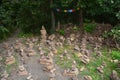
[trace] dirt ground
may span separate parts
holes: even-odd
[[[71,27],[66,29],[66,32],[64,36],[59,35],[58,33],[54,35],[52,35],[52,38],[47,37],[47,44],[43,44],[41,41],[41,36],[26,38],[18,38],[17,36],[13,36],[13,37],[8,39],[2,43],[0,43],[0,55],[2,59],[0,59],[0,75],[1,80],[92,80],[91,77],[88,77],[88,79],[83,79],[84,77],[80,75],[76,75],[78,76],[75,78],[68,76],[63,75],[65,69],[60,67],[56,62],[55,58],[57,54],[60,54],[59,58],[60,57],[61,59],[61,51],[63,51],[65,54],[66,52],[64,46],[65,48],[66,44],[70,45],[66,47],[75,47],[71,50],[68,48],[68,54],[76,53],[77,52],[83,53],[88,56],[88,60],[84,59],[86,60],[82,62],[86,65],[89,62],[89,58],[90,56],[91,58],[91,54],[88,54],[91,53],[92,53],[96,47],[100,48],[104,43],[103,39],[101,36],[101,35],[96,36],[97,34],[92,36],[89,34],[84,33],[83,35],[80,31],[75,32],[77,31],[71,30],[72,29]],[[55,71],[56,72],[52,73],[48,71],[44,71],[44,65],[40,63],[40,59],[41,59],[44,53],[44,57],[45,56],[50,54],[51,51],[53,54],[53,63]],[[10,64],[10,65],[6,63],[6,58],[11,56],[14,56],[15,60],[13,64]],[[20,75],[19,72],[19,66],[23,65],[27,72],[28,73],[24,75]],[[71,62],[69,54],[67,57]],[[102,30],[98,31],[99,34],[103,32],[100,31]],[[86,49],[86,46],[89,48],[89,50]],[[64,50],[58,50],[57,49],[59,49],[60,48]],[[93,46],[91,47],[87,46],[88,45]],[[88,52],[90,53],[86,53],[86,51],[90,51]],[[101,54],[98,54],[98,56],[101,56]],[[51,76],[54,76],[54,78],[51,78]],[[32,53],[32,55],[30,54],[29,56],[29,53]],[[74,49],[76,50],[78,51],[74,51]],[[7,72],[7,73],[5,72],[6,70]],[[99,26],[101,26],[100,24]],[[58,62],[60,62],[59,60]],[[36,54],[33,54],[34,53]],[[53,74],[55,75],[52,75]],[[28,78],[30,79],[27,79]]]

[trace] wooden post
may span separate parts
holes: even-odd
[[[53,10],[51,10],[51,21],[52,25],[51,32],[53,33],[55,30],[55,16]],[[51,0],[50,5],[54,4],[53,3],[53,0]]]

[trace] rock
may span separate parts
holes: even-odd
[[[80,53],[76,53],[77,57],[81,58],[82,56],[82,54]]]
[[[48,55],[49,57],[53,57],[54,55],[51,50]]]
[[[27,80],[33,80],[31,73],[30,72],[27,78]]]
[[[4,71],[2,75],[0,76],[4,79],[7,79],[9,75],[7,72],[8,71]]]
[[[86,50],[84,52],[86,56],[90,56],[90,51]]]
[[[8,49],[9,45],[8,43],[3,43],[3,47],[4,49]]]
[[[31,75],[27,77],[27,80],[29,80],[33,77]]]
[[[77,35],[74,34],[70,34],[70,40],[73,41],[75,40],[75,36]]]
[[[84,80],[92,80],[92,77],[90,76],[84,76]]]
[[[42,57],[40,60],[40,64],[52,64],[53,63],[53,59],[50,57]]]
[[[40,56],[43,56],[45,54],[43,50],[40,51]]]
[[[78,78],[77,77],[74,77],[70,78],[70,80],[78,80]]]
[[[85,64],[89,63],[90,61],[89,57],[85,55],[83,55],[81,59],[81,61]]]
[[[77,77],[77,76],[79,72],[77,67],[76,66],[76,62],[74,61],[72,65],[71,69],[65,70],[64,71],[63,75],[66,76],[68,76]]]
[[[57,54],[58,52],[56,48],[53,48],[52,50],[53,54]]]
[[[24,51],[23,48],[20,48],[20,56],[23,57],[24,57],[25,53],[24,55]]]
[[[65,40],[66,39],[62,36],[60,36],[60,39],[63,43]]]
[[[46,43],[47,35],[47,34],[46,30],[44,26],[43,25],[41,31],[40,29],[41,35],[41,41],[42,43]]]
[[[85,70],[85,67],[84,66],[80,68],[79,71],[81,71],[81,72]]]
[[[48,39],[52,41],[55,39],[55,34],[53,34],[49,36]]]
[[[80,50],[79,46],[75,45],[74,50],[80,51]]]
[[[14,56],[9,56],[8,58],[7,56],[5,63],[6,65],[10,65],[15,63],[15,59]]]
[[[20,66],[19,65],[19,69],[18,74],[23,76],[28,74],[27,70],[25,69],[24,65]]]
[[[102,52],[101,51],[97,51],[96,54],[96,56],[101,57],[102,56]]]
[[[44,65],[44,70],[47,71],[51,71],[54,67],[54,65],[52,64],[48,64]]]
[[[110,80],[120,80],[120,78],[118,76],[117,72],[114,70],[113,70],[110,76]]]
[[[26,52],[27,52],[27,56],[30,56],[28,57],[36,55],[36,53],[32,48],[28,48]]]
[[[57,70],[54,68],[49,71],[52,73],[56,71]]]
[[[102,62],[102,66],[104,66],[105,68],[106,64],[105,62],[104,62]]]
[[[64,70],[64,71],[63,75],[66,76],[77,76],[78,75],[78,71],[77,71],[74,69],[71,70],[67,69],[69,70]]]
[[[120,61],[116,59],[115,60],[111,60],[111,62],[116,63],[118,63]]]
[[[68,53],[66,49],[65,49],[63,53],[62,54],[63,56],[67,56],[67,52]]]
[[[105,67],[101,65],[100,67],[97,67],[98,72],[103,73],[103,68]]]
[[[41,46],[38,46],[38,50],[41,51],[42,50]]]

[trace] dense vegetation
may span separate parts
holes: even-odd
[[[38,33],[42,25],[45,25],[46,29],[47,27],[48,32],[50,32],[51,26],[51,17],[50,13],[52,9],[57,8],[65,9],[74,8],[80,7],[80,8],[83,13],[84,20],[89,19],[90,21],[94,20],[97,22],[105,22],[110,23],[114,25],[118,24],[119,23],[120,15],[120,10],[119,12],[120,4],[120,0],[108,0],[110,1],[104,0],[84,0],[53,0],[53,4],[51,6],[50,4],[50,0],[41,0],[43,1],[35,0],[1,0],[0,3],[0,39],[2,39],[6,37],[9,34],[13,32],[19,27],[23,32],[28,33]],[[74,12],[76,13],[70,13],[72,14],[66,13],[55,13],[57,20],[59,20],[63,23],[70,22],[75,23],[77,24],[78,22],[72,18],[77,18],[76,14],[77,15],[79,15],[79,12]],[[64,21],[63,19],[64,17]]]

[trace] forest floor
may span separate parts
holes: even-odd
[[[68,27],[64,29],[65,31],[64,35],[60,35],[60,32],[55,34],[49,35],[47,35],[47,38],[46,43],[43,43],[45,39],[41,39],[41,36],[21,37],[20,38],[16,36],[12,37],[0,44],[0,80],[111,80],[118,80],[120,79],[111,79],[115,76],[117,78],[120,76],[120,62],[118,59],[114,59],[112,55],[113,54],[120,54],[120,51],[106,46],[105,45],[109,44],[109,42],[105,42],[104,38],[100,36],[102,32],[96,29],[96,35],[91,34],[87,33],[82,33],[79,29],[71,27]],[[42,37],[45,38],[44,34]],[[66,25],[69,26],[71,25]],[[113,46],[115,45],[114,43]],[[116,73],[114,74],[111,73]]]

